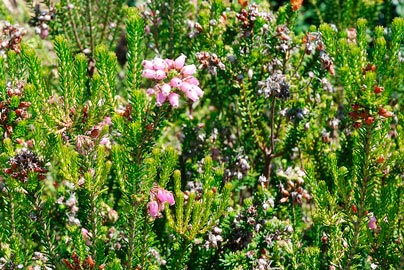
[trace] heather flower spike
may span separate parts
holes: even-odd
[[[193,76],[196,72],[196,66],[193,64],[189,65],[185,65],[186,56],[182,54],[174,60],[170,59],[155,58],[152,60],[144,60],[142,64],[144,68],[142,73],[142,77],[152,80],[156,83],[153,88],[148,88],[146,91],[149,96],[156,96],[156,106],[162,106],[167,100],[173,108],[178,108],[180,103],[180,96],[186,97],[193,102],[197,101],[203,96],[204,92],[199,86],[199,81]]]

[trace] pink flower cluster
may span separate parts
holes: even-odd
[[[151,96],[156,95],[156,105],[161,107],[166,100],[176,109],[179,105],[180,92],[183,92],[188,98],[194,102],[198,101],[204,94],[203,90],[199,86],[199,81],[193,76],[196,72],[196,65],[185,65],[186,56],[182,54],[174,60],[170,59],[155,58],[152,60],[144,60],[142,64],[144,68],[141,76],[156,81],[155,87],[147,89],[147,93]]]
[[[175,202],[174,197],[172,193],[163,189],[157,186],[154,186],[150,191],[150,196],[151,200],[148,204],[148,212],[150,216],[154,219],[160,216],[162,211],[164,210],[164,204],[167,203],[171,206],[175,204]]]

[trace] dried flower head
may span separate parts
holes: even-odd
[[[265,98],[269,98],[270,96],[274,96],[278,98],[283,99],[285,100],[289,98],[290,94],[289,90],[290,86],[288,82],[286,80],[285,75],[278,73],[274,73],[265,80],[263,81],[258,82],[259,89],[258,90],[258,94],[264,94]]]
[[[28,181],[28,173],[34,173],[38,175],[38,179],[41,180],[45,179],[45,174],[47,171],[44,166],[43,163],[36,154],[28,150],[23,149],[8,161],[10,168],[4,169],[4,173],[9,174],[12,178],[17,179],[25,183]]]
[[[5,55],[7,50],[11,50],[17,52],[15,53],[20,53],[21,51],[21,46],[20,44],[24,35],[25,35],[25,31],[24,28],[19,27],[19,25],[15,24],[16,25],[12,25],[7,21],[5,21],[3,26],[2,28],[2,32],[0,38],[0,55]]]
[[[303,0],[291,0],[291,6],[293,11],[296,11],[300,9],[303,3]]]

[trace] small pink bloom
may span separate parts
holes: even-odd
[[[112,121],[111,117],[107,116],[104,118],[104,123],[109,126],[112,125]]]
[[[146,25],[144,28],[145,34],[150,34],[151,33],[150,26]]]
[[[148,212],[150,216],[154,219],[159,216],[159,207],[157,202],[156,201],[152,201],[148,203]]]
[[[153,65],[153,69],[158,70],[165,70],[167,68],[167,64],[166,64],[165,60],[164,60],[161,58],[154,58],[154,60],[152,60]]]
[[[166,78],[166,73],[162,70],[156,70],[155,73],[154,79],[158,80],[162,80]]]
[[[156,104],[158,107],[162,106],[162,104],[166,101],[166,97],[163,93],[159,92],[158,92],[156,96]]]
[[[370,230],[375,230],[377,228],[376,221],[377,221],[374,215],[372,215],[371,217],[370,215],[368,226]]]
[[[176,58],[174,62],[175,63],[175,67],[178,71],[179,70],[184,67],[185,62],[186,58],[187,57],[183,54],[182,54],[177,58]]]
[[[148,88],[146,92],[147,94],[151,96],[155,94],[155,90],[152,88]]]
[[[175,62],[171,59],[165,59],[166,65],[167,63],[167,68],[170,69],[176,68],[175,67]]]
[[[145,69],[153,69],[153,65],[152,61],[148,60],[144,60],[142,63],[142,64]]]
[[[172,193],[163,189],[159,189],[156,195],[158,200],[163,204],[167,202],[168,203],[171,205],[174,205],[175,203],[174,198]]]
[[[188,77],[184,80],[187,82],[191,84],[199,86],[199,82],[195,77],[191,76],[189,77]]]
[[[157,191],[156,196],[160,203],[165,203],[166,201],[166,194],[167,192],[163,189],[159,188]]]
[[[173,194],[171,192],[167,191],[166,190],[167,195],[166,193],[166,202],[168,202],[170,206],[174,205],[175,204],[175,200]]]
[[[192,89],[194,90],[198,97],[202,97],[204,93],[200,87],[195,85],[192,85]]]
[[[89,232],[86,228],[82,227],[84,228],[81,228],[81,232],[83,237],[86,238]]]
[[[192,85],[190,83],[186,82],[182,82],[181,87],[180,85],[180,90],[184,92],[184,93],[188,91],[192,88]]]
[[[46,39],[48,37],[49,33],[49,29],[42,29],[40,33],[40,37],[43,39]]]
[[[180,88],[181,84],[182,84],[182,80],[177,77],[175,77],[171,79],[170,84],[172,87],[176,88]]]
[[[82,228],[81,231],[82,236],[86,243],[86,245],[91,246],[92,243],[91,242],[89,238],[90,236],[91,238],[91,235],[87,229],[86,228]]]
[[[189,90],[185,91],[184,92],[187,97],[193,101],[194,101],[194,102],[199,100],[199,98],[196,92],[191,88]]]
[[[168,99],[170,103],[174,108],[178,108],[179,106],[179,95],[175,93],[171,93],[168,98]]]
[[[194,74],[195,74],[196,70],[196,67],[193,63],[192,65],[188,65],[183,67],[181,70],[182,74],[185,76],[190,76]]]
[[[162,91],[163,95],[168,96],[169,96],[169,95],[171,91],[171,86],[168,84],[163,84],[162,88],[161,86],[161,93]]]
[[[106,145],[110,144],[110,139],[106,137],[104,137],[100,140],[100,144],[102,145]]]
[[[145,69],[144,71],[143,69],[142,76],[143,77],[150,79],[154,79],[156,76],[156,71],[149,69]]]

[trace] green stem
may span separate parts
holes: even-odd
[[[274,152],[275,138],[275,129],[274,124],[275,112],[276,98],[274,95],[271,104],[270,122],[271,128],[270,126],[271,132],[271,141],[270,150],[270,154],[271,156]]]
[[[169,13],[169,31],[170,41],[169,45],[170,47],[169,52],[171,55],[171,57],[174,57],[174,51],[175,37],[174,39],[175,34],[174,23],[175,25],[174,16],[175,9],[174,6],[174,0],[170,0],[169,3],[170,7],[169,8],[170,15]]]
[[[48,257],[49,261],[48,267],[52,269],[56,269],[56,258],[57,256],[54,251],[55,251],[55,247],[53,246],[49,229],[43,218],[41,207],[35,195],[30,192],[29,191],[28,196],[29,198],[34,207],[34,210],[36,214],[37,220],[40,226],[39,234],[41,238],[41,241],[45,249],[47,257]]]
[[[98,223],[96,211],[96,195],[94,195],[94,196],[91,200],[90,206],[91,208],[91,218],[92,226],[91,231],[92,229],[93,243],[93,253],[92,255],[94,260],[98,259],[97,258],[97,242],[96,244],[98,231],[97,228],[97,223]],[[96,186],[95,188],[97,188]],[[91,195],[91,192],[90,193]]]
[[[370,143],[371,141],[371,126],[367,124],[366,129],[366,135],[364,147],[364,153],[365,157],[364,162],[362,167],[363,177],[362,187],[360,189],[360,200],[357,219],[356,221],[351,219],[354,224],[354,233],[351,248],[347,260],[347,262],[344,268],[346,270],[351,270],[354,258],[354,257],[358,247],[360,234],[360,229],[362,221],[366,215],[365,205],[366,201],[366,195],[369,181],[371,177],[369,173],[369,165],[370,159],[369,157],[371,149]]]
[[[128,259],[128,269],[132,269],[134,268],[133,261],[135,245],[135,221],[135,211],[137,210],[131,209],[131,211],[134,211],[130,214],[129,221],[129,239],[128,256],[127,261]]]
[[[86,8],[88,19],[89,26],[90,44],[91,55],[91,59],[94,59],[95,51],[95,45],[93,27],[93,20],[91,11],[92,7],[92,0],[87,0],[87,8]]]
[[[148,214],[146,208],[143,214],[144,215],[143,220],[144,227],[143,236],[142,250],[143,254],[142,254],[140,263],[141,269],[147,269],[146,261],[147,257],[148,249],[148,240],[150,225],[148,221]]]
[[[176,265],[174,269],[176,269],[181,270],[186,268],[183,266],[186,253],[188,249],[190,242],[189,240],[185,240],[182,242],[181,249],[178,260],[177,262],[174,262]]]
[[[152,33],[154,42],[154,48],[158,53],[160,52],[159,43],[159,37],[158,33],[159,29],[158,28],[158,24],[157,20],[156,11],[159,10],[155,2],[157,1],[152,1],[152,2],[154,5],[148,4],[148,8],[153,11],[152,21],[153,27]]]
[[[249,125],[254,139],[258,146],[261,150],[264,153],[268,152],[264,142],[262,142],[262,138],[258,133],[256,129],[256,125],[252,116],[252,113],[249,107],[250,104],[247,92],[247,90],[244,84],[241,87],[242,100],[244,101],[245,108],[247,115]]]
[[[105,2],[105,6],[107,7],[107,11],[105,15],[104,13],[104,19],[102,24],[103,26],[101,33],[101,36],[99,41],[100,45],[103,41],[107,31],[107,26],[109,22],[111,10],[109,7],[111,6],[110,0],[108,0]]]
[[[69,21],[70,21],[72,25],[72,29],[73,35],[77,45],[81,52],[85,49],[84,48],[82,44],[78,35],[77,27],[75,22],[75,18],[74,20],[71,9],[68,9],[68,15]],[[68,5],[70,5],[70,2],[68,2]],[[64,24],[63,25],[64,27]]]

